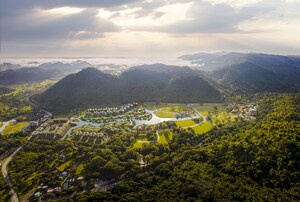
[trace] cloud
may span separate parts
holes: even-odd
[[[135,2],[139,1],[137,0],[90,0],[86,1],[82,0],[11,0],[9,1],[1,1],[1,6],[5,9],[26,9],[37,8],[48,9],[60,7],[76,7],[85,8],[106,7],[104,8],[123,5],[129,4]]]
[[[274,5],[270,5],[266,6],[258,3],[260,2],[255,0],[256,4],[245,4],[249,1],[245,1],[244,4],[238,4],[238,10],[235,4],[242,1],[228,0],[208,0],[206,1],[194,1],[186,12],[185,15],[186,15],[184,20],[178,21],[168,26],[160,28],[162,31],[172,33],[186,34],[193,33],[242,33],[247,30],[240,30],[238,25],[243,22],[251,19],[274,9]]]
[[[147,55],[167,55],[192,51],[220,49],[224,50],[273,52],[278,51],[293,53],[300,51],[300,40],[298,36],[300,29],[300,2],[295,0],[168,0],[65,0],[6,0],[0,1],[1,17],[1,28],[2,42],[4,54],[11,55],[26,55],[30,54],[55,55],[94,55],[102,54],[106,56]]]
[[[107,20],[97,17],[98,13],[98,10],[93,8],[88,8],[79,13],[68,15],[64,15],[60,16],[47,14],[37,11],[27,16],[22,17],[18,17],[3,24],[3,41],[24,41],[28,40],[33,41],[41,41],[45,40],[49,41],[58,40],[58,41],[72,39],[77,39],[90,37],[92,38],[96,37],[100,37],[106,32],[111,32],[119,30],[113,23]]]

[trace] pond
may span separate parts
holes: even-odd
[[[146,124],[147,125],[156,124],[168,121],[174,121],[187,120],[195,118],[199,118],[199,116],[188,117],[184,118],[161,118],[157,116],[154,112],[156,111],[154,110],[147,110],[146,108],[146,112],[151,114],[152,116],[151,120],[135,120],[135,124],[136,123],[134,127],[135,128],[140,125]]]
[[[156,124],[168,121],[174,121],[187,120],[195,118],[199,118],[199,116],[188,117],[184,118],[161,118],[156,115],[154,110],[147,110],[146,108],[146,113],[148,113],[152,115],[152,118],[149,120],[143,120],[133,119],[134,122],[135,120],[135,124],[134,128],[136,128],[138,126],[145,124],[145,125],[149,125]],[[83,121],[80,119],[78,121],[74,122],[77,125],[72,127],[68,130],[68,131],[66,135],[70,135],[72,130],[83,126],[91,125],[97,127],[99,127],[103,125],[103,123],[97,123],[93,122]],[[113,122],[120,122],[126,120],[124,119],[117,119]]]

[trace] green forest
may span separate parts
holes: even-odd
[[[156,142],[151,142],[140,147],[132,147],[134,140],[133,136],[139,136],[124,131],[115,135],[105,144],[94,144],[69,140],[35,140],[26,143],[23,149],[10,165],[10,175],[19,195],[24,195],[43,183],[53,187],[58,186],[63,183],[58,170],[64,170],[75,176],[83,176],[87,183],[78,185],[64,192],[57,193],[55,199],[53,194],[48,194],[47,197],[60,202],[74,201],[197,201],[300,201],[300,94],[255,94],[255,95],[232,97],[229,102],[255,102],[258,106],[258,119],[254,121],[246,121],[240,118],[216,126],[208,132],[197,136],[193,129],[185,129],[172,124],[167,124],[172,136],[167,145]],[[115,184],[110,190],[93,192],[95,179],[107,181]],[[20,136],[15,136],[19,138],[19,142],[8,142],[2,145],[3,149],[11,144],[18,145],[24,142]],[[148,163],[142,168],[138,162],[140,155]],[[155,139],[155,135],[150,132],[144,136]],[[63,161],[60,156],[64,156]]]
[[[175,128],[169,150],[160,153],[158,147],[146,154],[150,159],[148,168],[141,170],[134,170],[130,176],[125,176],[123,182],[106,192],[101,192],[87,195],[83,194],[78,194],[71,199],[65,199],[60,201],[102,201],[106,200],[115,201],[194,201],[200,199],[204,201],[299,201],[300,199],[300,96],[288,94],[262,96],[258,95],[252,98],[259,102],[260,109],[259,114],[260,118],[258,122],[249,122],[239,121],[219,127],[200,137],[195,137],[192,131],[185,131]]]

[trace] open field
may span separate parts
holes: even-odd
[[[203,134],[209,131],[213,128],[213,125],[210,123],[206,122],[206,123],[201,124],[191,128],[195,131],[196,134]]]
[[[192,126],[196,124],[193,120],[186,120],[182,121],[177,121],[175,122],[178,127],[187,127]]]
[[[166,103],[159,104],[151,103],[146,103],[145,106],[148,110],[158,110],[162,108],[168,107],[170,104]]]
[[[161,144],[167,145],[168,144],[171,139],[172,141],[173,136],[172,132],[168,131],[163,131],[159,133],[159,137],[160,135],[158,143]]]
[[[146,104],[146,108],[150,110],[155,110],[155,112],[154,112],[158,117],[163,118],[175,118],[178,114],[182,114],[184,113],[189,115],[193,115],[193,113],[186,104],[170,104],[164,103],[166,104],[157,104],[159,105],[151,104]]]
[[[17,133],[21,132],[23,127],[24,127],[29,124],[27,123],[29,122],[21,122],[17,123],[11,123],[5,127],[5,129],[3,131],[2,135],[4,136]]]
[[[222,112],[218,114],[217,117],[213,117],[212,120],[213,123],[218,123],[216,124],[220,123],[223,124],[229,121],[234,121],[237,117],[237,116],[230,113],[224,112]]]
[[[138,137],[133,145],[133,148],[142,148],[142,145],[144,144],[148,144],[151,142],[147,140],[146,135],[147,134],[140,134],[139,137]]]
[[[143,144],[149,144],[150,142],[149,141],[137,140],[136,141],[133,146],[133,148],[142,148]]]
[[[193,107],[197,110],[202,113],[203,112],[207,112],[211,111],[210,112],[218,110],[217,111],[219,112],[226,111],[226,108],[222,105],[224,104],[218,103],[200,103],[198,104],[192,104]]]
[[[175,118],[175,117],[174,113],[168,111],[164,109],[160,109],[162,110],[158,110],[154,112],[155,114],[156,115],[161,118]]]

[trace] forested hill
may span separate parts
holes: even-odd
[[[254,53],[223,52],[222,52],[220,53],[201,53],[182,56],[181,58],[189,61],[194,64],[192,68],[205,72],[207,76],[218,84],[220,88],[230,92],[248,94],[246,93],[269,92],[300,92],[300,61],[299,57],[278,55],[274,55]]]
[[[133,102],[145,102],[149,101],[160,102],[180,102],[184,103],[195,102],[221,102],[222,100],[220,92],[204,79],[195,71],[187,67],[177,67],[160,64],[146,65],[131,68],[119,76],[115,76],[104,73],[94,68],[87,68],[75,74],[72,74],[66,77],[41,94],[34,97],[33,100],[42,107],[53,112],[68,112],[69,110],[97,106],[109,105]]]
[[[212,201],[300,201],[300,95],[275,95],[259,96],[248,98],[258,103],[259,121],[248,122],[241,120],[219,126],[207,134],[196,137],[192,130],[173,129],[173,138],[169,145],[169,149],[164,149],[151,144],[140,151],[149,161],[149,165],[144,169],[132,169],[122,176],[122,182],[107,192],[102,192],[91,194],[78,194],[71,199],[61,200],[62,201],[153,201],[193,201],[197,200]]]
[[[59,71],[55,70],[48,70],[35,67],[30,68],[10,69],[3,71],[0,72],[0,85],[12,85],[16,84],[33,83],[55,78],[59,77],[60,73]]]

